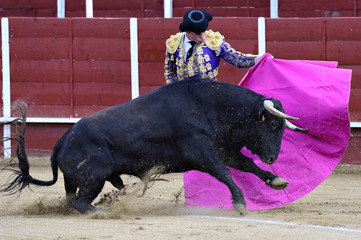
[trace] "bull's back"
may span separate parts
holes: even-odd
[[[145,167],[146,162],[155,162],[170,161],[182,151],[177,150],[179,140],[183,141],[184,136],[191,136],[200,132],[204,134],[210,132],[209,122],[203,114],[205,110],[214,111],[216,115],[222,114],[223,107],[214,108],[228,103],[224,98],[229,98],[230,92],[239,88],[228,84],[216,83],[210,80],[186,80],[184,81],[164,86],[126,103],[111,107],[83,118],[64,134],[56,145],[60,168],[77,168],[84,159],[98,158],[106,165],[116,161],[124,162],[135,168],[139,162],[145,162],[141,167]]]

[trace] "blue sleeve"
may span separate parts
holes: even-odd
[[[229,63],[239,68],[248,68],[254,66],[256,62],[257,55],[247,54],[242,53],[237,51],[231,47],[229,43],[225,42],[223,42],[220,47],[220,57],[222,58]]]

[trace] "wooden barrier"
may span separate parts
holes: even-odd
[[[278,0],[279,6],[279,17],[355,17],[360,16],[359,11],[361,7],[359,0],[345,0],[341,1],[333,0],[320,0],[316,1],[310,0],[305,0],[301,1],[297,0]]]
[[[187,10],[194,8],[208,11],[217,17],[270,17],[270,0],[259,0],[255,1],[249,0],[183,0],[173,0],[173,17],[182,17]],[[317,1],[311,0],[278,0],[278,17],[355,17],[360,16],[361,0],[321,0]],[[106,0],[93,0],[93,17],[131,17],[142,18],[163,17],[164,12],[163,7],[163,1],[157,0]],[[16,1],[6,0],[0,0],[0,5],[2,9],[0,12],[0,17],[57,17],[57,0],[20,0]],[[65,17],[86,17],[85,4],[86,0],[65,0]]]
[[[130,22],[128,18],[101,19],[68,18],[64,19],[48,18],[9,18],[10,39],[11,101],[22,100],[28,103],[29,109],[28,117],[82,117],[110,106],[131,100],[130,45]],[[276,58],[291,59],[326,60],[339,61],[340,67],[353,69],[351,94],[349,107],[351,121],[361,121],[361,107],[359,103],[361,96],[361,21],[357,18],[316,18],[312,19],[266,19],[266,50]],[[166,38],[177,32],[181,18],[166,19],[162,18],[140,18],[138,22],[139,78],[141,95],[164,84],[163,70]],[[258,50],[257,33],[257,18],[214,18],[209,27],[215,31],[220,31],[234,48],[242,52],[257,54]],[[28,125],[26,137],[27,147],[32,154],[49,153],[56,142],[71,124],[45,124],[35,123]],[[248,69],[238,69],[221,60],[219,80],[237,84]],[[350,145],[342,162],[361,164],[358,158],[361,134],[358,129],[353,129],[353,134],[350,138]]]
[[[121,103],[130,100],[130,80],[129,19],[93,19],[89,21],[85,19],[34,19],[14,18],[9,20],[11,38],[10,49],[11,81],[12,99],[26,101],[29,105],[29,117],[81,117],[109,106]]]

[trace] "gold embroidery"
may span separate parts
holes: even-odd
[[[207,32],[206,30],[205,43],[210,49],[214,51],[220,48],[221,45],[224,40],[224,37],[218,32],[213,32],[212,30],[208,30]]]
[[[214,77],[216,77],[218,75],[218,71],[219,67],[218,67],[214,69],[213,72]]]
[[[178,57],[180,61],[181,59],[182,61],[182,65],[184,61],[183,59],[184,53],[184,48],[182,48],[184,47],[180,48]]]
[[[178,47],[180,43],[181,37],[183,33],[178,33],[175,35],[171,35],[169,39],[166,40],[166,46],[167,50],[170,54],[174,54]]]
[[[205,73],[206,72],[206,68],[203,64],[199,66],[200,72]]]
[[[208,76],[213,79],[215,77],[213,72],[211,72],[213,71],[209,72]]]
[[[193,67],[193,64],[189,63],[191,64],[188,64],[188,76],[194,76],[195,74]]]
[[[210,60],[210,56],[207,54],[204,55],[205,62],[209,62]]]
[[[206,66],[207,70],[210,71],[212,70],[212,67],[210,63],[207,63]]]

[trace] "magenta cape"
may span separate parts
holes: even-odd
[[[289,182],[288,187],[282,190],[274,190],[267,186],[262,180],[251,174],[232,169],[231,170],[235,183],[243,190],[247,204],[247,208],[251,210],[268,209],[279,207],[294,201],[304,196],[313,190],[326,179],[340,161],[347,147],[350,133],[348,106],[351,78],[351,70],[337,69],[337,62],[289,60],[273,59],[270,54],[265,54],[255,66],[250,70],[242,80],[240,84],[268,97],[272,97],[281,101],[285,110],[288,115],[299,117],[301,120],[289,120],[296,125],[309,130],[305,133],[297,132],[287,129],[283,136],[280,154],[276,162],[272,165],[263,164],[257,156],[253,155],[246,149],[241,150],[247,155],[251,156],[259,167],[281,177]],[[191,171],[184,174],[185,198],[186,204],[205,207],[233,209],[230,192],[227,187],[208,174],[196,171]]]

